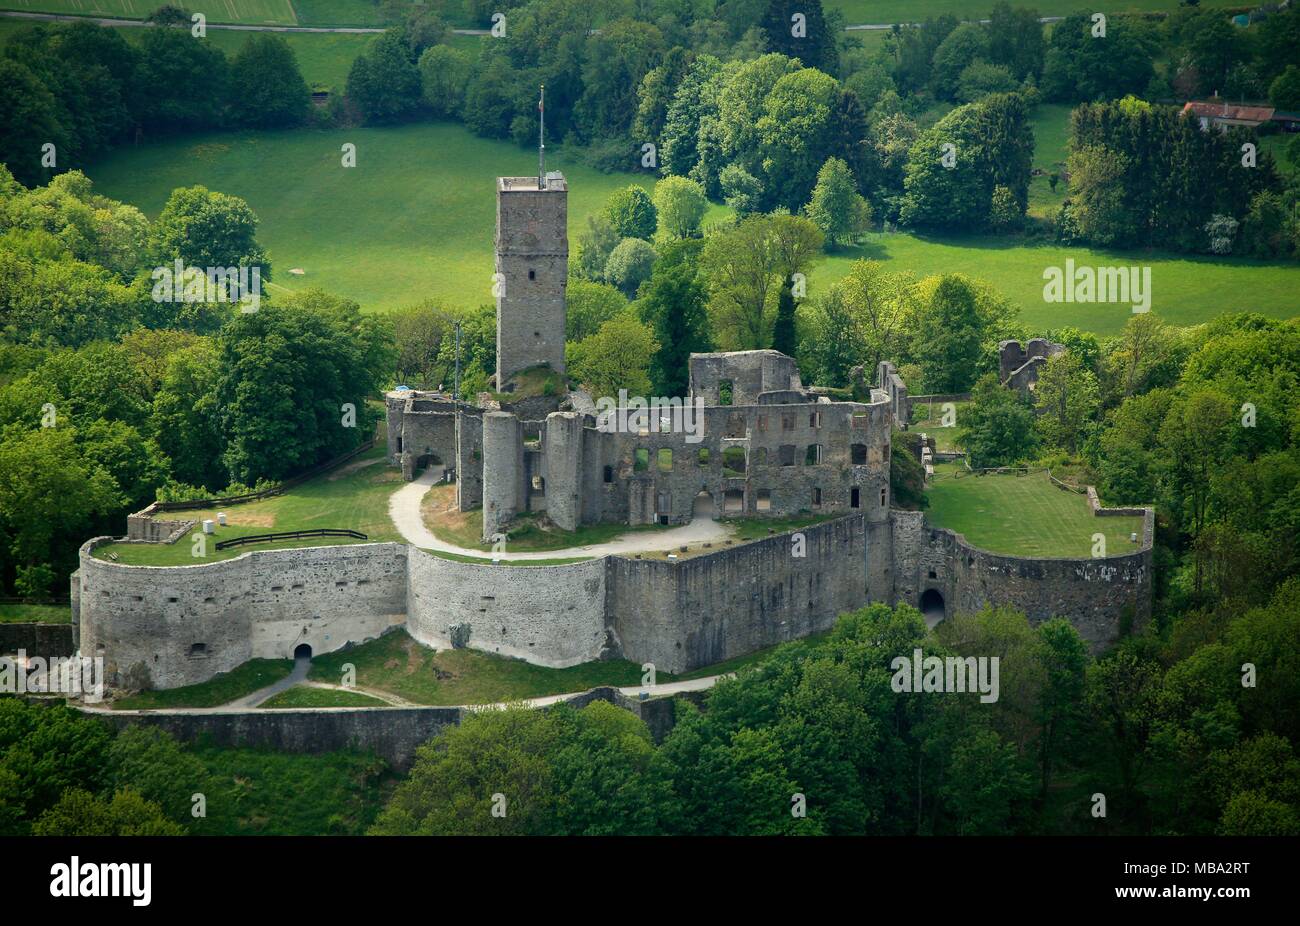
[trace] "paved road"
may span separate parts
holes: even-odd
[[[377,34],[386,30],[379,27],[317,27],[250,24],[228,24],[208,23],[206,28],[219,30],[312,33]],[[73,15],[16,11],[0,11],[0,17],[47,21],[90,21],[104,26],[125,27],[144,27],[154,25],[140,20],[115,18],[99,18]],[[895,24],[852,24],[844,26],[846,31],[880,31],[892,29]],[[458,29],[451,30],[456,35],[488,35],[490,31],[485,29]],[[1041,17],[1039,22],[1048,23],[1060,21],[1064,17]],[[921,25],[918,23],[907,23],[899,25]],[[990,20],[976,20],[987,24]],[[591,30],[595,34],[601,30]]]
[[[220,707],[225,709],[240,710],[255,708],[273,696],[305,680],[310,669],[311,663],[310,657],[297,657],[295,663],[294,668],[288,676],[266,687]]]
[[[504,561],[533,560],[578,557],[596,557],[615,554],[674,550],[683,545],[722,541],[730,537],[730,530],[723,524],[708,518],[698,518],[687,525],[662,531],[633,533],[609,542],[542,552],[505,553]],[[399,533],[410,543],[420,548],[457,554],[490,561],[492,554],[485,551],[461,547],[441,540],[424,525],[421,513],[421,503],[429,488],[441,480],[443,467],[428,467],[422,475],[390,496],[389,515]]]

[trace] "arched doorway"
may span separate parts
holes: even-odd
[[[943,595],[937,590],[932,588],[924,591],[920,599],[919,607],[924,617],[927,627],[933,628],[946,617],[946,610]]]
[[[716,519],[717,515],[716,510],[716,506],[712,495],[706,490],[701,490],[694,499],[692,515],[693,519],[700,518]]]
[[[310,660],[312,656],[312,649],[309,644],[303,643],[295,647],[294,654],[295,660],[305,659],[306,660]]]

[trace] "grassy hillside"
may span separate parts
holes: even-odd
[[[219,134],[176,139],[117,152],[87,170],[101,192],[132,203],[156,217],[171,188],[198,183],[246,198],[262,220],[258,238],[267,246],[277,271],[274,285],[292,289],[318,285],[357,300],[368,310],[386,310],[431,296],[464,305],[490,301],[495,208],[494,177],[535,172],[535,153],[507,143],[480,139],[453,124],[422,124],[390,128]],[[956,270],[990,280],[1021,307],[1023,320],[1036,327],[1074,325],[1101,333],[1117,332],[1131,313],[1130,306],[1049,304],[1042,300],[1043,270],[1073,257],[1078,265],[1151,265],[1155,311],[1176,324],[1195,324],[1227,311],[1251,310],[1283,318],[1295,313],[1296,266],[1159,254],[1126,254],[1050,245],[1030,246],[1002,237],[923,238],[906,234],[877,234],[862,245],[838,251],[817,267],[811,278],[812,294],[846,272],[853,258],[880,259],[920,275]],[[586,219],[612,191],[631,182],[650,187],[647,175],[606,175],[580,165],[558,148],[548,152],[548,165],[564,171],[570,182],[569,227],[572,246]],[[357,144],[357,168],[340,167],[340,148],[345,141]],[[1044,106],[1041,121],[1053,122],[1060,116]],[[303,268],[303,276],[287,274],[290,268]],[[709,221],[726,212],[715,206]]]
[[[34,12],[66,13],[109,18],[142,19],[164,4],[159,0],[0,0],[0,9]],[[215,0],[199,9],[195,4],[177,4],[204,14],[209,22],[220,23],[292,25],[298,22],[292,0]],[[359,0],[331,0],[331,4],[353,5]],[[322,5],[320,0],[308,0],[308,5]]]
[[[868,23],[872,24],[916,22],[946,14],[954,15],[960,19],[987,19],[995,0],[823,0],[824,8],[843,10],[847,24]],[[1076,0],[1012,0],[1013,7],[1027,7],[1037,10],[1040,16],[1062,16],[1085,8]],[[1136,12],[1169,11],[1177,9],[1180,0],[1120,0],[1104,10],[1109,14],[1132,11]],[[1225,7],[1242,6],[1239,0],[1200,0],[1203,7]]]

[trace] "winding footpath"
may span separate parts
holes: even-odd
[[[590,558],[646,552],[670,551],[689,544],[726,541],[732,534],[724,524],[708,518],[697,518],[689,524],[661,531],[632,533],[608,542],[540,552],[505,553],[502,562],[586,557]],[[407,542],[422,549],[450,553],[482,560],[492,560],[492,554],[481,550],[461,547],[442,540],[425,526],[421,510],[423,498],[430,488],[441,480],[443,467],[428,467],[421,476],[394,492],[389,501],[389,515],[397,530]]]

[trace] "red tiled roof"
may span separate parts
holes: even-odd
[[[1271,107],[1249,106],[1239,106],[1216,101],[1188,101],[1183,108],[1184,113],[1190,112],[1199,117],[1217,118],[1238,121],[1266,122],[1272,118],[1275,110]]]

